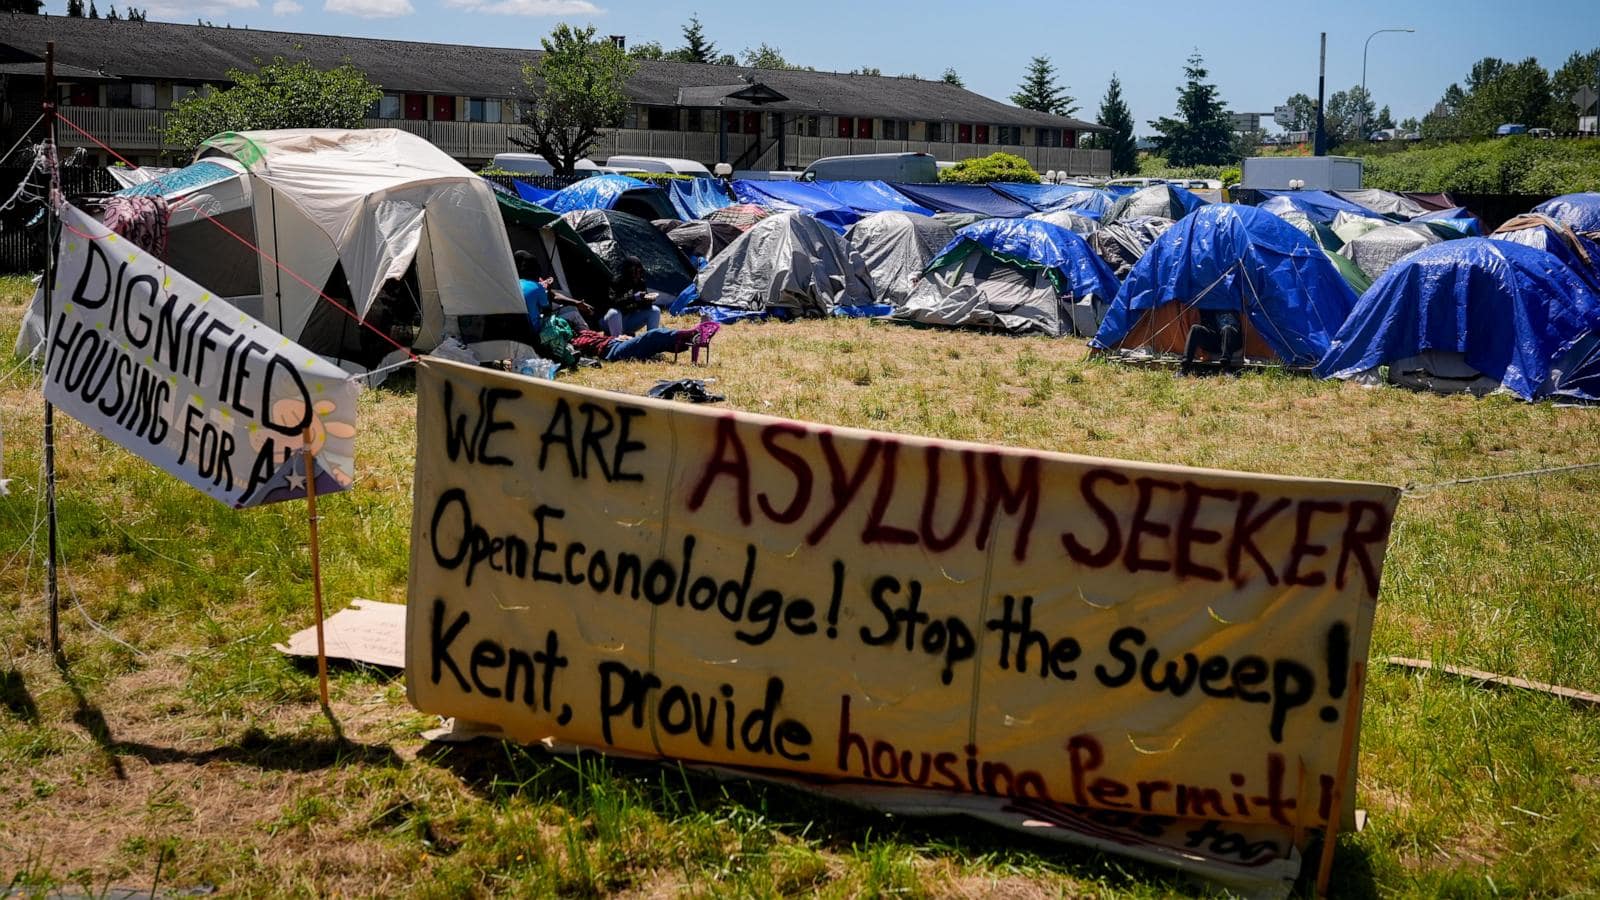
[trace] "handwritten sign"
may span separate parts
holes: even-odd
[[[1351,662],[1365,657],[1397,491],[1386,486],[1167,467],[890,435],[667,404],[428,360],[421,373],[407,648],[408,691],[418,709],[496,725],[518,741],[554,740],[857,788],[863,796],[893,792],[911,807],[975,811],[1057,829],[1094,845],[1222,874],[1280,871],[1294,857],[1294,837],[1328,821]]]
[[[319,494],[345,489],[352,480],[358,388],[346,373],[217,297],[76,208],[66,207],[58,250],[58,267],[48,328],[45,398],[97,432],[221,502],[240,508],[305,496],[304,435],[309,428],[317,465]]]

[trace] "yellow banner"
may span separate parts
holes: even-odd
[[[409,697],[420,710],[495,725],[520,742],[546,739],[842,786],[922,809],[987,809],[1092,835],[1101,847],[1158,846],[1163,860],[1206,859],[1247,868],[1291,859],[1296,838],[1327,820],[1353,660],[1364,659],[1398,489],[1386,486],[1171,467],[884,434],[659,402],[430,360],[421,368],[407,651]]]

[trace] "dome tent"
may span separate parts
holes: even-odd
[[[1600,237],[1600,192],[1589,192],[1561,195],[1538,205],[1531,211],[1547,216],[1580,234],[1593,237]]]
[[[1379,214],[1371,211],[1360,205],[1321,190],[1294,190],[1288,191],[1262,190],[1258,193],[1268,197],[1257,207],[1282,216],[1289,210],[1298,210],[1320,225],[1331,225],[1339,213],[1343,212],[1356,217],[1384,220]]]
[[[1109,268],[1097,257],[1082,238],[1062,228],[1034,219],[990,219],[962,228],[929,265],[903,305],[893,314],[896,319],[927,324],[989,328],[1016,333],[1033,332],[1056,336],[1092,333],[1118,285]]]
[[[1319,376],[1334,378],[1371,377],[1379,366],[1389,365],[1391,382],[1446,392],[1467,390],[1479,393],[1501,387],[1526,400],[1551,394],[1558,363],[1600,328],[1600,297],[1577,273],[1550,253],[1504,240],[1469,238],[1428,247],[1392,268],[1368,291],[1340,329],[1316,371]]]
[[[911,292],[914,283],[928,264],[954,236],[953,228],[929,217],[900,212],[881,212],[862,219],[846,232],[846,240],[865,262],[880,302],[900,306]]]
[[[1116,278],[1125,278],[1159,236],[1174,224],[1172,219],[1161,217],[1133,217],[1109,224],[1103,224],[1089,238],[1091,247],[1111,268]]]
[[[609,173],[583,178],[541,199],[526,198],[560,214],[589,210],[618,210],[648,220],[677,217],[678,213],[665,191],[641,180],[627,176]]]
[[[662,219],[651,223],[661,232],[699,269],[739,237],[744,232],[735,226],[701,220],[690,220]]]
[[[1526,214],[1506,221],[1491,235],[1492,239],[1522,244],[1551,253],[1574,270],[1598,292],[1600,292],[1600,243],[1583,236],[1564,225],[1541,214]]]
[[[487,359],[510,351],[503,341],[483,342],[501,315],[525,322],[526,315],[495,194],[486,183],[430,143],[407,132],[390,129],[295,129],[222,133],[203,143],[192,165],[125,190],[128,195],[163,196],[172,206],[167,261],[195,282],[315,353],[366,369],[393,348],[372,346],[373,335],[321,297],[318,290],[336,299],[374,326],[419,349],[432,349],[447,335],[457,335]],[[223,232],[219,224],[260,248],[260,253]],[[26,323],[17,348],[30,351]]]
[[[625,259],[636,256],[644,265],[648,289],[659,293],[658,303],[667,304],[693,280],[696,269],[679,248],[650,222],[620,210],[584,210],[564,214],[562,218],[589,246],[615,276],[622,275]]]
[[[1090,346],[1103,351],[1143,355],[1181,354],[1190,326],[1198,321],[1197,309],[1242,311],[1245,324],[1244,357],[1296,366],[1313,366],[1325,353],[1331,338],[1357,300],[1353,292],[1314,241],[1275,215],[1251,207],[1219,204],[1205,206],[1164,233],[1131,271]]]
[[[1409,224],[1392,224],[1368,231],[1346,242],[1339,253],[1352,262],[1370,279],[1376,279],[1407,255],[1440,242],[1444,239],[1425,225],[1413,223]]]
[[[609,296],[612,274],[607,265],[562,217],[537,205],[497,191],[496,196],[512,252],[525,251],[533,254],[541,271],[554,278],[556,288],[578,299],[591,303],[605,303]]]
[[[1177,221],[1208,202],[1184,188],[1168,184],[1156,184],[1136,191],[1120,199],[1101,216],[1102,223],[1111,224],[1130,218],[1144,216],[1168,218]]]
[[[782,317],[877,314],[888,312],[889,307],[876,305],[874,291],[864,260],[834,231],[814,218],[797,211],[770,216],[755,225],[708,265],[671,307],[674,313],[696,310],[723,321],[771,315]]]

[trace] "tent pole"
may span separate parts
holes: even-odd
[[[1330,810],[1323,836],[1323,841],[1316,882],[1316,897],[1327,897],[1340,824],[1342,818],[1344,797],[1348,781],[1355,741],[1359,731],[1359,715],[1366,671],[1366,661],[1359,661],[1353,664],[1349,680],[1349,699],[1344,713],[1345,719],[1339,748],[1338,759],[1330,801]]]
[[[50,186],[46,198],[46,256],[42,287],[45,357],[47,371],[49,365],[53,291],[55,276],[55,242],[58,229],[54,199],[58,195],[59,175],[59,159],[56,149],[56,89],[54,69],[55,43],[51,41],[46,44],[43,111],[46,127],[46,144],[44,152],[48,154]],[[44,403],[43,431],[46,509],[47,513],[47,550],[46,569],[49,646],[57,667],[64,667],[65,661],[60,635],[58,569],[58,537],[54,427],[54,405],[47,399]]]
[[[309,425],[303,432],[304,448],[303,456],[306,481],[306,494],[309,534],[309,548],[312,573],[320,700],[323,709],[328,710],[330,705],[323,621],[324,617],[320,565],[320,551],[316,497],[316,473],[314,448],[311,429]]]

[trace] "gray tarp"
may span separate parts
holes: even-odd
[[[892,304],[897,308],[904,304],[921,272],[954,236],[954,228],[928,217],[895,211],[887,211],[867,216],[846,231],[846,241],[862,257],[870,273],[879,302]]]
[[[1336,196],[1384,216],[1397,217],[1408,220],[1427,213],[1428,209],[1410,198],[1393,192],[1376,189],[1342,190],[1332,192]]]
[[[1441,238],[1425,225],[1409,223],[1390,225],[1371,230],[1347,242],[1339,253],[1354,263],[1366,276],[1374,281],[1398,261],[1416,251],[1441,242]]]
[[[989,328],[1013,333],[1035,332],[1055,336],[1072,334],[1074,330],[1070,299],[1062,300],[1046,269],[1022,269],[981,252],[974,252],[965,256],[957,265],[928,272],[916,285],[902,307],[894,313],[895,318],[925,324]]]
[[[874,303],[874,289],[865,262],[837,233],[804,213],[787,212],[762,220],[727,248],[700,275],[696,283],[701,303],[732,309],[759,312],[785,310],[795,315],[831,315],[837,307]]]
[[[739,228],[729,224],[699,220],[687,221],[672,219],[654,220],[655,227],[660,231],[687,256],[710,260],[735,241],[744,232]]]
[[[1042,212],[1031,214],[1027,218],[1045,221],[1063,228],[1081,236],[1087,238],[1101,227],[1099,222],[1089,217],[1078,214],[1069,210],[1058,210],[1049,212]]]
[[[1107,225],[1103,225],[1087,238],[1091,247],[1112,270],[1119,280],[1128,274],[1158,237],[1173,225],[1173,220],[1162,217],[1149,216],[1131,218]]]

